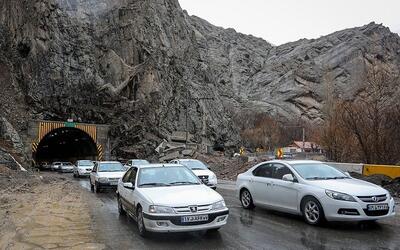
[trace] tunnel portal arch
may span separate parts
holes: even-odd
[[[45,162],[50,163],[56,161],[67,161],[74,162],[79,159],[102,160],[109,158],[109,140],[108,136],[109,126],[105,125],[92,124],[68,122],[44,121],[31,121],[29,126],[28,137],[31,147],[32,164],[37,165]]]

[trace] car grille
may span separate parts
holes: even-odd
[[[109,181],[112,182],[116,182],[121,178],[109,178]]]
[[[206,176],[198,176],[200,179],[204,184],[208,184],[209,180],[208,178],[210,177]]]
[[[205,212],[210,211],[212,209],[212,205],[199,205],[201,206],[197,206],[197,212],[192,212],[189,207],[192,207],[190,206],[178,207],[174,207],[175,212],[178,214],[193,214]]]
[[[366,215],[369,216],[382,216],[388,214],[389,210],[390,209],[385,210],[369,211],[367,209],[363,209]]]
[[[358,198],[364,202],[372,203],[376,202],[380,202],[385,201],[387,197],[386,198],[386,194],[382,195],[370,196],[358,196]]]

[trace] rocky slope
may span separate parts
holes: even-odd
[[[0,114],[23,138],[28,119],[62,119],[73,118],[78,121],[112,124],[113,154],[123,155],[128,151],[139,157],[152,154],[156,145],[172,131],[185,130],[186,110],[188,114],[188,126],[197,142],[208,141],[234,146],[239,139],[237,125],[231,120],[235,113],[252,110],[274,114],[290,119],[302,117],[314,121],[323,119],[323,108],[329,95],[352,98],[358,94],[367,67],[380,61],[391,68],[398,69],[400,65],[400,37],[382,26],[374,23],[361,27],[342,31],[314,40],[302,40],[276,47],[261,39],[237,33],[233,30],[216,27],[197,17],[190,16],[181,9],[177,0],[14,0],[0,0],[0,104]]]

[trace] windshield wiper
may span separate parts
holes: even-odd
[[[189,185],[196,184],[196,185],[200,183],[196,182],[193,182],[183,181],[180,181],[176,182],[168,183],[171,185],[181,184],[182,185]]]
[[[309,180],[325,180],[328,178],[324,177],[310,177],[305,179]]]
[[[350,177],[346,177],[344,176],[342,177],[328,177],[325,179],[345,179]]]
[[[144,186],[170,186],[170,184],[164,183],[143,183],[145,184],[140,184],[139,187]]]
[[[192,170],[206,170],[203,168],[192,168]]]

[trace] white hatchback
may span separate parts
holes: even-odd
[[[261,162],[246,172],[238,175],[236,185],[239,198],[244,208],[248,209],[258,206],[295,214],[302,215],[308,224],[319,224],[325,220],[332,221],[353,221],[376,220],[390,217],[395,215],[395,203],[389,192],[381,187],[371,183],[353,178],[337,169],[317,161],[276,161]]]
[[[118,207],[120,214],[128,214],[136,220],[140,235],[144,236],[148,231],[159,232],[180,232],[204,230],[217,230],[227,223],[228,215],[229,211],[225,204],[224,200],[220,194],[204,185],[192,171],[182,165],[174,164],[151,164],[131,167],[119,182],[117,192]]]

